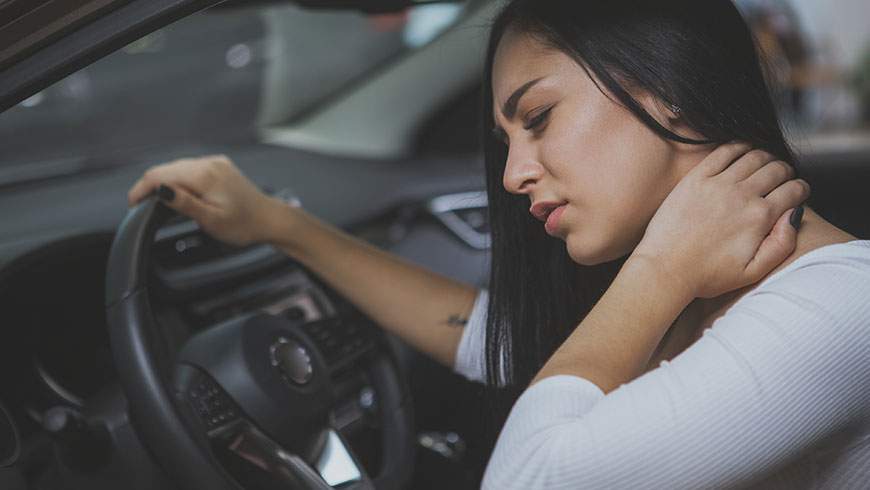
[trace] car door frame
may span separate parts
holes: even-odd
[[[49,37],[39,47],[29,46],[22,49],[36,50],[26,56],[14,56],[19,59],[3,69],[0,75],[0,113],[52,84],[126,45],[177,20],[219,3],[224,0],[113,0],[105,4],[96,14],[85,16],[70,15],[74,18],[88,18],[81,25],[65,30],[56,36]],[[34,32],[42,26],[32,25],[30,30]]]

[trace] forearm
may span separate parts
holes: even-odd
[[[625,264],[607,291],[575,330],[553,355],[534,379],[532,384],[546,377],[561,374],[575,375],[592,381],[606,393],[642,374],[658,344],[667,330],[685,307],[692,301],[693,295],[650,260],[642,257],[631,257]]]
[[[472,308],[477,291],[474,287],[451,279],[411,263],[354,237],[303,211],[280,206],[273,221],[272,244],[303,264],[384,328],[449,368],[453,367],[457,349],[465,323]]]

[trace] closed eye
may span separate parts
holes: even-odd
[[[554,107],[553,105],[526,122],[523,127],[526,130],[536,129],[546,121]],[[492,131],[492,136],[497,140],[505,145],[509,145],[508,139],[506,133],[502,128],[495,126]]]
[[[529,130],[538,128],[542,124],[546,121],[553,107],[552,106],[539,114],[528,120],[524,126],[524,130]]]

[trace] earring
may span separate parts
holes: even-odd
[[[678,116],[681,112],[681,108],[675,104],[671,104],[671,109],[674,114]]]

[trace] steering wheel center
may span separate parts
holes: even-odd
[[[269,348],[269,353],[272,365],[280,370],[286,379],[297,385],[305,385],[313,378],[314,372],[311,356],[306,348],[302,345],[294,340],[289,339],[285,337],[281,337]]]

